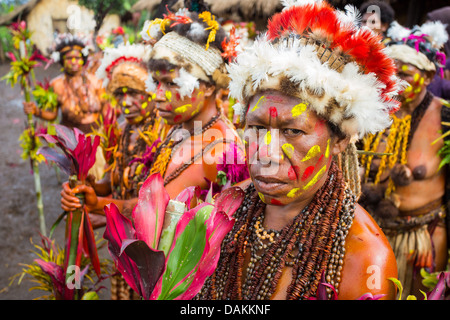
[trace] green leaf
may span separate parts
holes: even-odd
[[[82,296],[81,300],[99,300],[99,298],[98,294],[94,291],[90,291],[86,293]]]
[[[206,205],[197,211],[194,218],[187,224],[184,230],[179,236],[175,243],[174,247],[168,258],[166,271],[163,276],[162,289],[158,299],[163,300],[172,300],[184,292],[193,280],[193,276],[185,279],[189,274],[193,275],[196,267],[202,256],[206,243],[206,233],[207,227],[205,223],[214,208],[210,205]],[[180,283],[183,279],[184,281]]]
[[[398,279],[394,278],[388,278],[388,280],[392,281],[397,287],[399,291],[398,294],[399,297],[398,300],[401,300],[402,295],[403,291],[403,287],[401,283]]]

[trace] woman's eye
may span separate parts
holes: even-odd
[[[302,130],[296,129],[283,129],[283,134],[289,136],[297,136],[304,133]]]

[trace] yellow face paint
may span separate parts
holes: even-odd
[[[421,76],[417,73],[415,74],[414,75],[414,79],[413,77],[414,81],[414,82],[418,82],[420,77]]]
[[[78,64],[79,62],[79,65],[83,65],[84,64],[83,60],[79,60]]]
[[[124,111],[125,114],[129,114],[130,112],[130,111],[127,107]]]
[[[330,138],[329,140],[328,138],[327,145],[325,153],[325,157],[328,158],[330,154]]]
[[[186,104],[188,105],[184,105],[179,107],[175,109],[175,113],[183,113],[187,111],[187,108],[193,106],[190,104]]]
[[[321,152],[320,146],[316,145],[309,150],[307,154],[302,160],[302,162],[306,161],[315,157]]]
[[[148,105],[148,104],[149,103],[145,102],[141,105],[142,109],[146,109]]]
[[[404,92],[407,93],[411,92],[412,90],[412,86],[407,86],[409,87],[405,88]]]
[[[287,143],[282,145],[282,149],[288,158],[291,158],[294,152],[294,148],[291,144]]]
[[[287,197],[292,198],[296,196],[296,193],[301,189],[299,188],[293,188],[287,195]]]
[[[271,133],[272,132],[268,131],[265,136],[264,138],[264,142],[267,146],[268,145],[271,143]]]
[[[305,112],[307,108],[307,104],[305,103],[300,103],[292,108],[291,112],[293,117],[297,117],[304,113]]]
[[[72,58],[71,62],[74,63],[76,63],[76,59],[74,58]]]
[[[252,109],[250,112],[253,112],[259,108],[259,105],[261,101],[265,100],[265,96],[261,96],[257,103]]]
[[[123,93],[126,93],[128,89],[126,88],[128,87],[123,87],[122,90]]]
[[[312,186],[318,182],[318,181],[326,171],[326,164],[325,166],[321,168],[317,174],[309,181],[307,185],[303,187],[303,191],[304,189],[305,191],[312,187]]]
[[[151,97],[151,99],[155,99],[156,97],[156,93],[153,93]]]
[[[166,99],[170,102],[172,98],[172,92],[170,91],[166,91],[165,94]]]
[[[123,101],[122,104],[124,107],[127,105],[126,101]]]
[[[406,65],[402,65],[401,69],[403,70],[401,71],[408,71],[409,67]]]
[[[258,194],[260,198],[264,203],[265,201],[265,199],[263,194],[259,192],[258,193]]]

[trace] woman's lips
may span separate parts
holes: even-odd
[[[265,194],[271,194],[281,189],[286,187],[287,183],[277,178],[273,177],[263,176],[259,175],[254,177],[254,182],[256,186],[259,191]]]
[[[165,118],[170,117],[171,117],[173,113],[169,111],[161,109],[158,109],[158,111],[161,117]]]

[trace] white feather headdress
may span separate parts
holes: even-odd
[[[99,67],[96,72],[96,76],[103,81],[103,86],[107,87],[109,80],[110,67],[120,59],[123,58],[124,61],[128,61],[125,59],[136,59],[135,61],[140,63],[147,64],[152,50],[151,46],[147,45],[139,44],[131,44],[127,43],[121,45],[116,48],[109,48],[105,49],[103,58]]]

